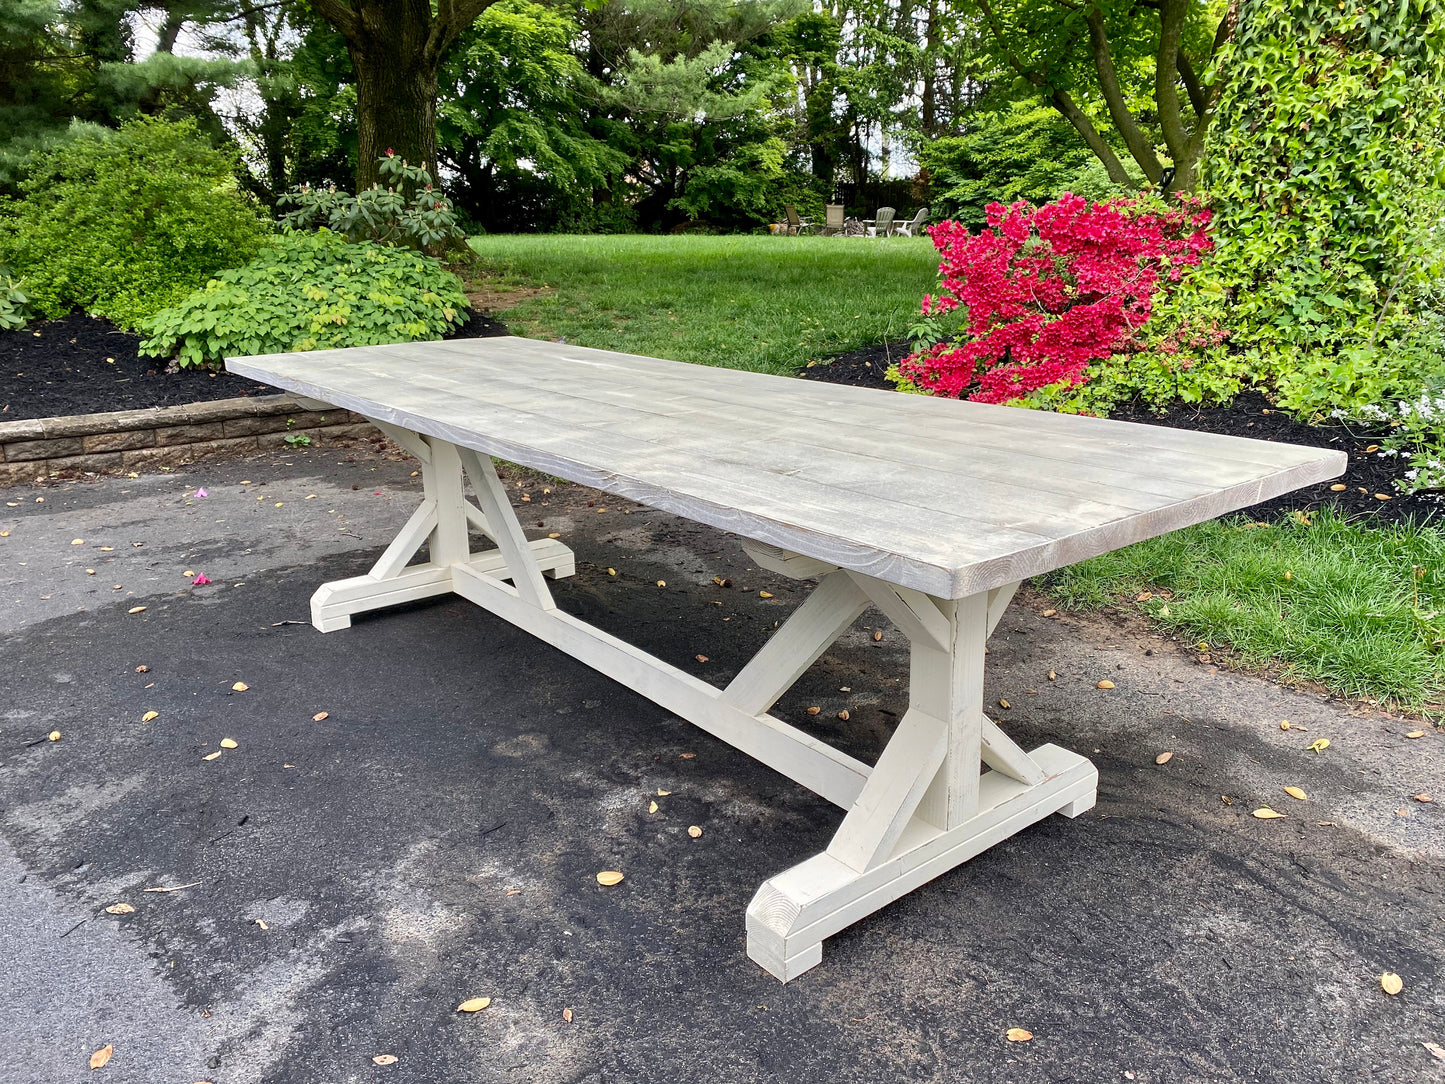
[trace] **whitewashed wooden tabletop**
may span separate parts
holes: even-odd
[[[226,368],[241,375],[721,528],[940,597],[961,597],[1063,566],[1342,474],[1347,461],[1343,452],[1166,428],[933,398],[696,365],[517,337],[498,337],[230,358]]]

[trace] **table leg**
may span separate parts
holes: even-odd
[[[719,689],[557,609],[542,575],[572,575],[572,552],[553,539],[527,540],[488,457],[431,437],[383,425],[390,436],[421,459],[425,493],[421,505],[367,575],[324,585],[312,598],[313,622],[323,633],[348,626],[352,613],[452,591],[531,633],[812,790],[847,811],[828,850],[764,882],[746,911],[748,956],[785,982],[820,962],[824,939],[1052,812],[1073,817],[1093,806],[1098,774],[1088,760],[1050,744],[1025,753],[982,711],[984,645],[1007,605],[1016,584],[960,600],[943,600],[749,540],[743,546],[760,566],[819,584],[726,688]],[[911,640],[911,705],[873,768],[769,714],[774,703],[870,603],[881,611]],[[469,526],[491,538],[497,549],[478,553],[470,549]],[[471,479],[478,505],[465,500],[462,471]],[[425,545],[427,560],[409,564]]]

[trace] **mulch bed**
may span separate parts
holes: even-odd
[[[34,322],[21,330],[0,332],[0,421],[6,421],[166,406],[275,393],[277,389],[225,372],[169,369],[165,360],[141,356],[136,352],[142,337],[118,329],[106,320],[75,314],[54,321]],[[447,335],[447,339],[482,337],[509,334],[504,325],[474,311],[468,323]]]
[[[1350,454],[1346,475],[1331,482],[1309,487],[1243,510],[1245,515],[1267,520],[1297,510],[1309,512],[1328,503],[1353,520],[1371,523],[1392,523],[1412,518],[1417,522],[1445,522],[1445,496],[1439,493],[1399,494],[1393,485],[1407,467],[1402,460],[1366,450],[1381,443],[1381,432],[1357,426],[1303,424],[1288,414],[1274,409],[1261,394],[1246,393],[1227,406],[1180,406],[1158,413],[1140,403],[1115,411],[1113,419],[1340,450]],[[802,378],[863,387],[892,388],[884,376],[889,365],[910,352],[907,341],[895,341],[851,351],[803,369]],[[1348,487],[1344,492],[1332,492],[1330,486],[1341,482]],[[1378,500],[1375,494],[1389,495],[1389,501]]]

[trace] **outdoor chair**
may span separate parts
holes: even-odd
[[[812,229],[814,224],[801,218],[795,205],[789,204],[785,206],[785,212],[787,227],[787,233],[791,235],[800,235]]]
[[[929,216],[929,207],[922,207],[913,218],[896,226],[895,231],[897,235],[911,237],[918,236],[922,231],[923,227]]]
[[[834,205],[830,204],[825,206],[825,222],[820,232],[820,236],[830,236],[843,233],[845,222],[844,216],[845,210],[844,205]]]
[[[876,237],[885,237],[891,235],[893,231],[893,224],[896,211],[891,207],[881,207],[877,211],[868,235]]]

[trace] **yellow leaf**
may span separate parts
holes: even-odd
[[[127,903],[121,902],[110,906],[105,909],[107,913],[114,915],[123,915],[135,912],[134,906]]]
[[[1291,723],[1287,720],[1282,720],[1279,725],[1281,730],[1288,731],[1291,727]]]
[[[263,931],[269,930],[269,925],[263,920],[258,918],[254,920],[256,924]]]
[[[1162,765],[1166,764],[1172,759],[1173,753],[1172,751],[1165,751],[1156,756],[1155,761],[1156,765]]]
[[[1426,732],[1422,730],[1414,730],[1416,731],[1407,732],[1405,736],[1409,739],[1417,739],[1423,737]]]
[[[659,587],[666,587],[666,581],[662,580],[658,580],[655,584]]]
[[[89,1067],[93,1070],[99,1069],[105,1066],[109,1061],[113,1054],[113,1044],[109,1044],[96,1051],[90,1056],[89,1063]]]
[[[1014,1027],[1007,1030],[1006,1037],[1009,1042],[1026,1042],[1031,1041],[1034,1036],[1032,1032],[1023,1028]]]
[[[221,756],[222,750],[217,750],[202,757],[203,761],[212,761]]]
[[[574,1017],[573,1010],[570,1008],[564,1008],[562,1012],[562,1016],[565,1022],[571,1023]]]
[[[47,740],[51,742],[57,742],[61,740],[62,736],[61,731],[57,730],[54,730],[47,735]]]
[[[553,532],[548,535],[548,537],[553,539],[562,537],[559,532]]]
[[[606,569],[608,576],[616,576],[616,572],[615,568],[609,567]]]
[[[773,594],[765,590],[759,590],[759,597],[765,599],[774,597]]]
[[[127,610],[128,614],[135,614],[143,612],[146,610],[146,606],[136,606]]]
[[[1051,670],[1047,674],[1048,680],[1053,681],[1057,679],[1057,675],[1055,671]]]
[[[486,1008],[491,1004],[491,997],[475,997],[464,1001],[457,1006],[457,1011],[461,1012],[472,1013],[480,1011]]]
[[[241,692],[247,691],[249,687],[246,683],[239,681],[231,686],[232,691]]]
[[[693,825],[688,828],[688,833],[691,838],[700,838],[703,832],[700,826]]]
[[[1042,612],[1042,616],[1047,617],[1051,617],[1056,616],[1058,612],[1057,609],[1049,608],[1051,609],[1046,609]]]
[[[658,796],[669,796],[672,792],[659,787],[657,791]]]
[[[659,809],[658,803],[654,800],[649,803],[648,813],[653,814],[657,813]]]
[[[1096,686],[1097,688],[1106,690],[1116,688],[1113,682],[1106,679],[1098,682]]]
[[[1259,819],[1273,819],[1284,818],[1286,815],[1266,806],[1257,809],[1252,812],[1252,816]]]
[[[1381,987],[1386,994],[1393,996],[1397,995],[1403,990],[1403,983],[1401,978],[1397,973],[1385,972],[1380,977],[1380,983]]]
[[[378,1065],[390,1065],[396,1063],[398,1059],[396,1055],[386,1053],[373,1056],[372,1061]]]
[[[157,718],[158,718],[159,713],[153,710],[145,712],[142,718],[142,722],[149,722]]]
[[[1283,788],[1286,794],[1295,799],[1303,801],[1307,800],[1307,794],[1300,788],[1296,786],[1287,786]]]
[[[222,749],[234,749],[238,748],[238,744],[233,738],[225,737],[219,743]]]
[[[1000,708],[1007,709],[1011,708],[1010,702],[1006,699],[1001,698],[998,702]]]
[[[188,577],[195,577],[195,572],[191,570],[186,570],[183,572],[183,576]]]
[[[84,539],[76,538],[71,541],[71,546],[79,546],[84,544]]]
[[[1347,486],[1341,483],[1336,483],[1329,488],[1333,492],[1342,492],[1346,490]]]
[[[1317,754],[1322,751],[1330,745],[1330,740],[1326,738],[1317,738],[1310,744],[1309,749]]]
[[[329,713],[324,710],[313,715],[312,720],[318,722],[323,721],[329,717]]]
[[[624,879],[624,875],[619,871],[602,871],[596,874],[596,879],[599,884],[605,886],[610,886],[618,884]]]

